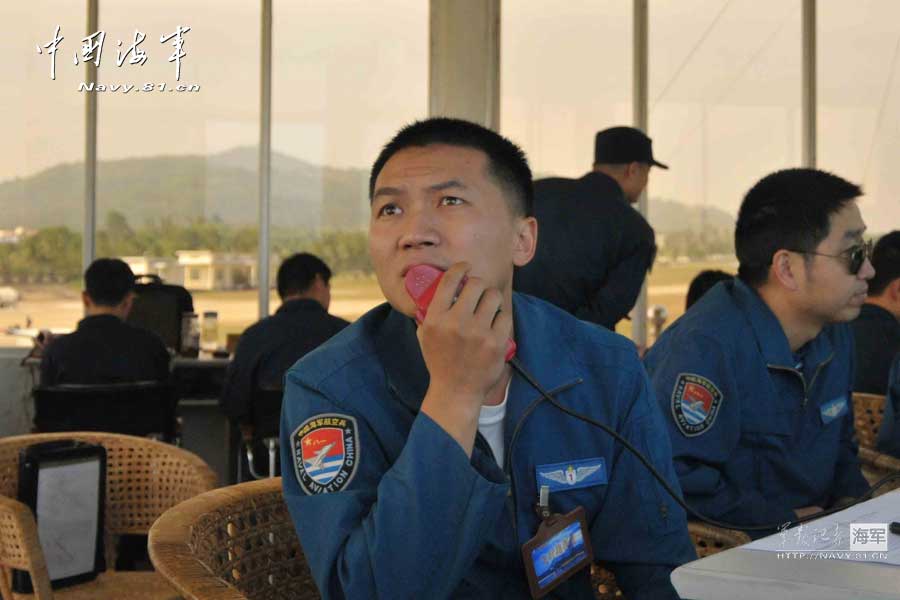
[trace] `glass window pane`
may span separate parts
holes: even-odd
[[[632,121],[632,2],[584,0],[553,4],[551,11],[543,0],[520,0],[504,3],[501,12],[501,71],[500,124],[501,132],[525,149],[535,179],[553,176],[578,178],[592,169],[594,138],[597,131],[616,125],[630,125]],[[630,321],[622,320],[619,331],[629,332]]]
[[[219,343],[224,346],[227,333],[239,332],[258,318],[257,284],[260,7],[258,2],[224,2],[213,6],[204,0],[183,0],[176,10],[140,0],[122,0],[101,3],[100,23],[107,36],[99,72],[100,83],[127,87],[99,93],[97,224],[97,256],[123,256],[136,272],[159,274],[166,282],[184,285],[192,292],[196,312],[218,311]],[[181,58],[174,59],[181,27]],[[134,41],[145,36],[131,52]]]
[[[0,8],[0,21],[7,25],[0,46],[5,59],[0,66],[0,105],[3,111],[3,149],[0,153],[0,346],[32,345],[30,337],[9,334],[10,329],[71,329],[81,317],[81,235],[84,210],[84,94],[77,91],[86,69],[73,64],[74,52],[80,48],[86,27],[84,3],[38,0],[26,2],[4,2]],[[58,25],[60,38],[55,55],[50,53]],[[55,61],[55,79],[51,78]]]
[[[501,12],[501,132],[524,148],[536,178],[551,175],[578,178],[590,169],[593,161],[593,137],[597,131],[613,125],[629,125],[632,121],[631,73],[632,69],[632,8],[630,2],[580,0],[550,5],[542,0],[519,0],[504,3]]]
[[[369,221],[368,172],[382,146],[403,125],[426,116],[428,76],[428,3],[417,0],[393,0],[375,3],[356,0],[333,0],[317,2],[276,4],[273,49],[273,107],[272,236],[273,270],[286,257],[301,250],[320,256],[333,270],[331,312],[351,321],[384,300],[370,266],[366,233]],[[272,296],[272,309],[279,305],[278,297]]]
[[[862,185],[865,195],[860,205],[863,216],[871,232],[878,234],[900,229],[900,203],[897,198],[900,187],[900,175],[895,165],[900,148],[900,36],[900,4],[891,0],[864,0],[850,4],[837,2],[820,2],[818,10],[819,134],[818,156],[820,166]]]
[[[802,141],[800,135],[801,59],[799,2],[736,0],[686,0],[675,2],[650,3],[649,135],[654,139],[654,152],[671,170],[653,170],[648,188],[650,220],[657,233],[658,259],[648,283],[648,304],[666,306],[669,324],[684,311],[684,300],[690,279],[702,269],[715,268],[734,273],[737,267],[733,254],[734,219],[741,200],[749,187],[768,172],[800,164]]]

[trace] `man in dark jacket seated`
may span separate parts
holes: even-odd
[[[63,384],[90,384],[123,383],[142,381],[168,381],[170,357],[161,338],[154,333],[125,322],[133,303],[135,277],[130,267],[122,260],[111,258],[98,258],[85,271],[85,289],[82,293],[85,315],[74,332],[52,340],[44,351],[41,365],[40,384],[45,387]],[[128,536],[121,537],[118,548],[116,569],[121,570],[147,570],[151,568],[146,550],[146,536]]]
[[[299,253],[288,258],[280,266],[277,277],[277,288],[282,304],[275,314],[265,318],[250,327],[242,334],[226,376],[221,399],[222,411],[241,427],[243,438],[248,441],[255,436],[278,436],[279,411],[269,407],[254,407],[253,402],[258,390],[279,390],[283,388],[283,376],[294,363],[348,325],[347,321],[329,314],[331,269],[319,258],[309,253]],[[254,432],[251,424],[254,419],[254,408],[273,413],[265,421],[271,421],[273,430]]]
[[[82,293],[85,315],[73,333],[57,338],[50,342],[44,352],[41,365],[40,382],[43,387],[61,384],[94,384],[168,380],[170,357],[161,339],[155,333],[124,323],[134,299],[134,274],[126,263],[118,259],[101,258],[94,261],[85,272],[85,289]]]

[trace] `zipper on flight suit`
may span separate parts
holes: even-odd
[[[515,425],[510,440],[510,446],[506,451],[504,462],[502,468],[510,483],[510,489],[507,499],[507,504],[510,510],[515,540],[518,544],[518,531],[516,485],[512,465],[513,455],[518,432],[530,415],[545,399],[541,394],[528,405]],[[549,395],[553,396],[566,391],[583,382],[581,377],[548,391]]]
[[[803,388],[802,408],[806,409],[809,399],[809,391],[813,386],[822,369],[831,362],[834,357],[834,352],[818,365],[808,385],[802,373],[798,370],[793,368],[777,365],[767,364],[768,369],[778,370],[795,374],[799,377]]]

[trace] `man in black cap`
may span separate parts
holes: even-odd
[[[617,322],[627,315],[635,303],[647,271],[652,265],[656,250],[653,230],[641,214],[630,205],[636,203],[647,184],[650,167],[669,168],[653,159],[651,139],[638,129],[627,127],[613,127],[596,133],[593,170],[579,179],[551,178],[534,181],[535,202],[534,207],[539,226],[537,251],[533,261],[515,272],[514,288],[518,291],[536,296],[555,304],[579,318],[614,329]]]

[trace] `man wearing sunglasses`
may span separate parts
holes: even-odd
[[[862,241],[865,228],[856,200],[861,188],[832,174],[812,169],[789,169],[766,176],[748,192],[740,208],[735,235],[738,277],[711,290],[661,336],[644,360],[667,420],[676,468],[688,504],[710,517],[735,524],[756,525],[784,523],[861,495],[869,488],[860,471],[853,435],[853,348],[849,324],[860,313],[874,269],[869,261],[870,247]]]

